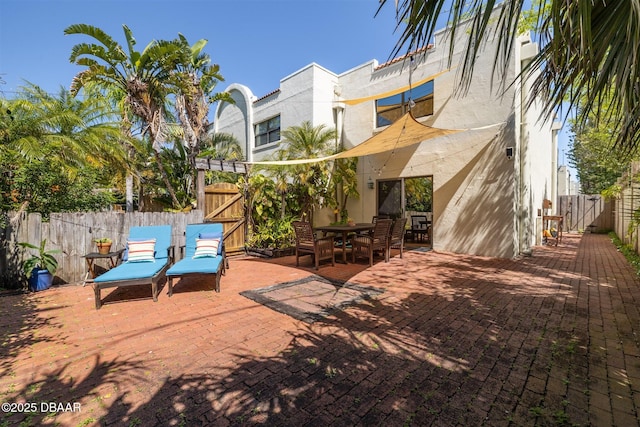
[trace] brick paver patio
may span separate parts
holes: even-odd
[[[239,292],[314,275],[309,262],[296,269],[293,257],[270,261],[234,258],[217,295],[199,278],[179,282],[171,299],[166,296],[166,285],[157,303],[152,302],[148,288],[105,291],[106,305],[95,311],[92,288],[72,285],[33,294],[1,297],[0,391],[4,405],[0,425],[219,426],[233,425],[336,426],[532,426],[536,425],[639,426],[640,394],[640,285],[635,273],[605,235],[566,235],[559,247],[536,247],[533,256],[510,260],[432,252],[412,251],[369,269],[363,263],[320,267],[320,275],[384,289],[384,294],[309,325],[239,296]]]

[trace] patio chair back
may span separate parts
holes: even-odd
[[[313,248],[315,237],[311,224],[312,223],[300,221],[296,221],[292,223],[294,228],[296,239],[296,246],[309,246]]]
[[[391,229],[389,241],[389,248],[400,248],[400,258],[403,258],[404,242],[405,231],[407,220],[406,216],[405,218],[399,218],[395,220]]]
[[[373,256],[374,252],[379,251],[383,252],[386,261],[388,261],[389,255],[389,247],[388,249],[389,236],[392,223],[392,219],[378,219],[374,227],[373,232],[369,235],[360,235],[352,238],[352,259],[354,263],[357,257],[365,257],[369,258],[369,264],[373,266]]]
[[[411,233],[414,241],[421,241],[425,240],[428,236],[429,232],[429,224],[428,219],[426,215],[411,215]]]
[[[296,254],[296,266],[299,266],[299,257],[303,255],[311,255],[315,265],[315,269],[319,270],[319,262],[323,260],[330,260],[332,265],[335,265],[334,250],[334,242],[332,236],[321,238],[316,238],[311,223],[300,221],[294,221],[293,225],[296,237],[296,244],[295,248]]]
[[[224,241],[224,235],[223,224],[219,223],[203,223],[199,224],[187,224],[185,230],[185,258],[191,258],[194,256],[196,249],[196,239],[203,238],[220,238],[220,244],[218,247],[218,254],[221,255],[222,253]]]
[[[372,244],[375,250],[383,247],[386,249],[387,242],[389,237],[392,221],[391,219],[378,219],[375,225],[372,236]]]

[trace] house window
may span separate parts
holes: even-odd
[[[259,123],[255,125],[255,145],[256,147],[279,141],[280,139],[280,115],[272,118],[265,121]]]
[[[376,126],[380,127],[392,124],[409,110],[409,101],[411,97],[415,104],[411,109],[415,118],[428,116],[433,114],[433,102],[434,82],[432,80],[410,90],[384,98],[376,100],[376,115],[377,113]]]

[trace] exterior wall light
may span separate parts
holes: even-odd
[[[514,149],[513,147],[507,147],[506,150],[506,156],[509,160],[510,159],[513,157]]]
[[[367,187],[370,189],[374,189],[374,183],[371,178],[370,176],[367,183]]]

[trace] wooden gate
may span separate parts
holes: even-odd
[[[235,184],[227,183],[215,183],[205,187],[205,222],[223,223],[225,245],[227,253],[241,252],[245,250],[245,238],[246,224],[245,203],[243,195]]]

